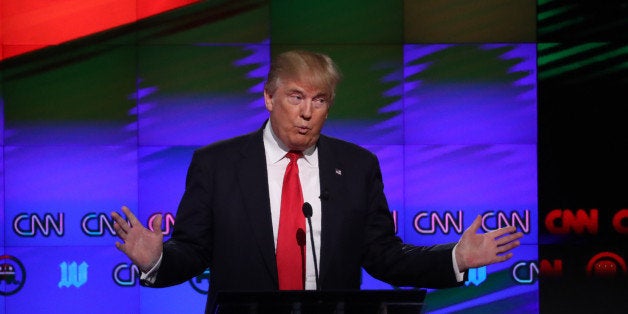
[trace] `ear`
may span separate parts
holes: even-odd
[[[273,103],[272,102],[272,95],[268,93],[268,92],[265,88],[264,91],[264,100],[266,109],[270,112],[272,112]]]

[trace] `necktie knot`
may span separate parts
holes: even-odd
[[[286,155],[287,158],[289,158],[290,162],[296,162],[299,158],[303,156],[302,152],[298,151],[289,151]]]

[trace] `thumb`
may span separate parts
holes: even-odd
[[[152,226],[153,232],[157,233],[161,233],[162,218],[162,214],[158,214],[152,222]]]
[[[481,216],[479,215],[478,214],[469,228],[469,230],[473,233],[477,233],[478,230],[481,225]]]

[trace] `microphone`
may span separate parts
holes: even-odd
[[[319,197],[321,200],[325,201],[329,200],[329,193],[327,189],[323,190],[323,191]]]
[[[305,202],[302,207],[302,209],[303,213],[307,220],[308,221],[311,241],[311,245],[314,263],[315,274],[316,286],[316,290],[320,290],[319,281],[318,266],[315,248],[314,243],[314,237],[311,219],[313,212],[312,206],[307,202]]]

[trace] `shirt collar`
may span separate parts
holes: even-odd
[[[268,120],[265,127],[263,131],[263,138],[264,144],[267,163],[268,165],[272,165],[277,163],[283,159],[289,150],[279,139],[275,134],[272,129],[270,120]],[[318,156],[316,144],[304,150],[303,155],[305,160],[310,166],[314,167],[318,167]]]

